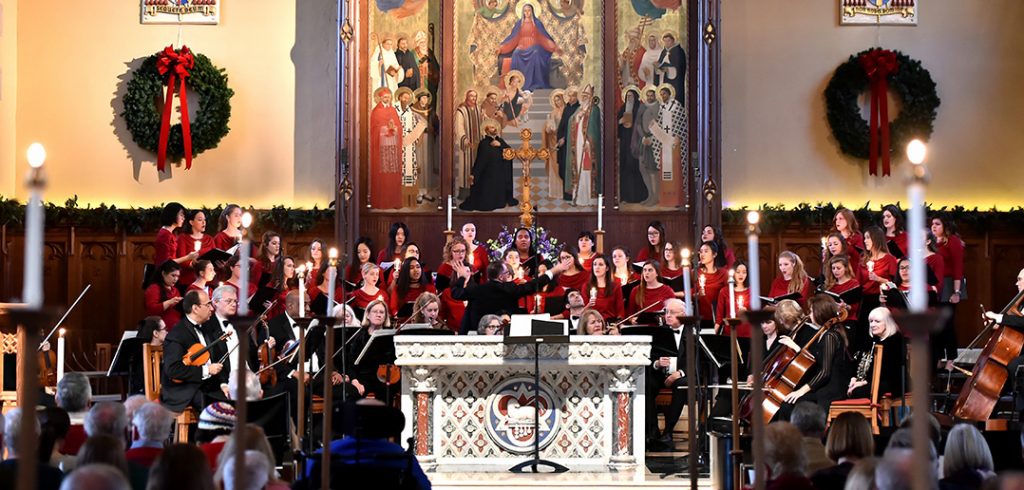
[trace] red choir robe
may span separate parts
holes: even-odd
[[[627,278],[623,282],[623,278],[618,276],[613,276],[615,282],[619,284],[620,286],[624,286],[629,283],[636,282],[634,281],[640,280],[640,275],[635,272],[630,272]]]
[[[897,276],[898,270],[897,268],[898,262],[896,258],[890,254],[886,253],[880,259],[873,261],[873,270],[874,274],[881,278],[891,281]],[[880,283],[868,279],[868,274],[867,265],[870,260],[862,260],[861,265],[858,271],[858,280],[862,286],[864,295],[872,295],[876,296],[880,294]]]
[[[177,306],[173,306],[165,310],[161,302],[169,299],[179,297],[179,290],[173,286],[167,287],[162,284],[154,283],[148,286],[144,293],[144,308],[146,316],[160,316],[163,320],[169,332],[180,320],[182,316],[181,310]],[[162,289],[164,296],[163,300],[161,298],[161,293]]]
[[[443,319],[448,326],[457,333],[466,309],[467,302],[454,299],[451,295],[451,288],[445,288],[440,296],[441,304],[439,318]]]
[[[735,254],[731,248],[726,248],[724,253],[725,253],[726,263],[725,268],[728,269],[732,269],[736,261]]]
[[[592,254],[589,258],[581,259],[580,262],[583,268],[587,273],[592,272],[592,266],[594,258],[597,254]]]
[[[370,147],[374,149],[370,156],[369,184],[371,189],[370,200],[372,207],[379,209],[397,209],[402,207],[402,122],[395,107],[382,101],[373,106],[370,117]]]
[[[606,294],[606,288],[597,288],[596,300],[592,308],[598,311],[604,319],[620,318],[625,318],[624,304],[621,286],[613,280],[610,294]],[[584,303],[589,305],[590,299],[590,289],[586,288],[582,292]]]
[[[471,265],[473,271],[485,271],[490,263],[490,260],[488,254],[486,245],[478,245],[471,253],[472,257]],[[480,281],[486,281],[486,277],[482,277]],[[440,268],[438,268],[438,272],[440,275]]]
[[[352,292],[352,298],[349,304],[354,308],[365,309],[368,304],[380,297],[385,303],[390,305],[388,294],[385,290],[379,289],[375,294],[371,295],[361,288]],[[389,311],[389,314],[393,314],[393,311]]]
[[[437,294],[433,284],[428,283],[417,287],[411,287],[401,299],[396,292],[389,292],[388,303],[391,315],[395,315],[405,303],[414,303],[419,296],[425,292]]]
[[[938,243],[938,254],[943,257],[944,266],[943,276],[940,280],[946,278],[953,280],[959,280],[964,278],[964,242],[957,236],[953,236],[943,243]],[[944,294],[951,294],[953,291],[949,291]]]
[[[565,289],[574,289],[582,293],[588,286],[590,275],[582,271],[574,275],[560,274],[557,278],[558,285]]]
[[[175,257],[182,257],[187,255],[195,250],[194,246],[196,239],[187,234],[183,234],[178,237],[177,249]],[[184,284],[191,285],[196,279],[197,275],[191,262],[181,264],[181,269],[178,284]],[[207,252],[215,248],[214,240],[211,236],[204,234],[200,240],[200,249],[198,255],[200,257]]]
[[[791,281],[787,281],[781,274],[773,280],[768,296],[773,298],[789,294],[789,285]],[[803,287],[799,290],[800,296],[796,301],[803,307],[805,307],[807,300],[810,296],[812,291],[810,279],[809,278],[805,280]]]
[[[907,256],[908,244],[908,236],[905,231],[901,231],[893,237],[886,236],[887,244],[891,243],[895,245],[901,251],[903,256]]]
[[[215,248],[225,251],[227,251],[238,243],[238,238],[229,235],[224,231],[222,230],[215,235],[213,239]]]
[[[272,307],[266,315],[265,318],[273,318],[285,312],[286,297],[290,290],[290,289],[286,287],[279,290],[275,297],[270,301],[275,301]],[[312,300],[312,294],[309,299]],[[336,297],[342,297],[336,295]]]
[[[936,280],[935,281],[929,280],[929,285],[934,287],[941,298],[943,291],[943,277],[945,277],[945,264],[944,259],[939,253],[935,253],[926,257],[926,265],[932,272]]]
[[[720,289],[716,306],[716,320],[720,322],[725,319],[729,318],[730,312],[730,307],[729,288],[725,287]],[[736,316],[742,318],[741,311],[750,308],[750,289],[748,288],[741,291],[735,291],[736,311]],[[737,326],[737,337],[750,337],[751,333],[751,325],[744,321]],[[727,324],[723,326],[722,334],[726,335],[730,335],[730,328]]]
[[[660,287],[646,291],[643,303],[639,303],[637,297],[643,285],[636,287],[632,292],[627,307],[627,316],[631,315],[655,303],[662,304],[666,299],[671,299],[675,297],[675,292],[668,286],[663,283]],[[656,312],[664,310],[663,306],[655,306],[648,310],[648,312]]]
[[[861,285],[859,281],[855,278],[851,278],[845,282],[836,284],[829,288],[829,291],[838,294],[844,293]],[[855,322],[859,319],[860,303],[848,304],[849,308],[848,317],[848,322]]]
[[[666,265],[661,269],[660,277],[671,280],[682,276],[683,272],[682,268],[677,269],[673,269]]]
[[[851,246],[857,250],[858,254],[862,254],[865,249],[864,241],[862,233],[856,233],[846,237],[847,245]]]
[[[717,315],[716,305],[719,300],[720,292],[724,289],[727,293],[728,275],[727,269],[723,268],[718,268],[715,273],[706,273],[702,270],[698,271],[695,293],[697,294],[697,300],[698,308],[701,318],[718,322],[725,318]],[[704,294],[700,294],[700,277],[704,277]]]
[[[170,259],[175,259],[179,256],[176,254],[178,249],[177,238],[177,233],[173,233],[162,227],[158,231],[154,243],[154,247],[153,264],[157,266]]]

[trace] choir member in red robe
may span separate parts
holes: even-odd
[[[357,240],[352,253],[353,261],[346,267],[345,280],[349,282],[349,288],[355,289],[359,287],[363,279],[362,274],[362,267],[366,264],[372,262],[374,256],[373,247],[373,242],[369,237],[361,236]]]
[[[739,260],[734,263],[734,285],[735,317],[742,318],[742,313],[746,311],[750,304],[750,291],[747,285],[748,269],[745,261]],[[730,291],[727,283],[725,287],[720,290],[716,309],[716,318],[720,322],[719,332],[724,335],[730,335],[730,326],[722,320],[730,318],[731,314],[730,310],[731,306]],[[751,325],[744,321],[737,326],[737,337],[751,337]]]
[[[701,242],[713,241],[719,251],[716,263],[716,268],[732,269],[736,261],[734,253],[725,240],[720,228],[710,225],[706,225],[703,229],[701,235]]]
[[[178,256],[178,231],[185,221],[185,209],[180,203],[172,202],[166,205],[161,213],[160,221],[161,227],[158,231],[154,244],[153,264],[159,265],[168,260],[173,260],[179,265],[189,263],[197,258],[198,254],[191,250],[186,255]]]
[[[962,300],[962,290],[964,275],[964,250],[965,244],[957,232],[955,223],[945,212],[931,217],[930,228],[936,239],[937,253],[942,256],[944,265],[943,275],[940,279],[941,284],[940,293],[940,304],[950,312],[941,331],[935,337],[939,338],[938,343],[943,349],[943,353],[933,356],[933,359],[955,359],[957,352],[957,344],[955,332],[955,313],[956,305]]]
[[[638,262],[644,262],[648,260],[661,260],[663,253],[663,249],[667,239],[664,226],[660,221],[655,220],[650,222],[647,228],[647,233],[645,246],[641,247],[635,259]]]
[[[592,271],[589,282],[589,287],[581,291],[584,300],[588,307],[598,311],[604,320],[615,319],[625,318],[625,312],[621,286],[614,279],[611,273],[611,265],[605,256],[598,254],[593,257],[592,264]]]
[[[184,258],[194,251],[198,257],[215,248],[214,239],[205,233],[207,222],[205,212],[201,210],[193,210],[188,213],[188,217],[183,232],[177,236],[177,250],[175,256]],[[189,285],[196,280],[196,271],[193,265],[194,259],[179,264],[182,268],[178,284]],[[215,268],[224,268],[224,263],[213,264]],[[198,250],[196,245],[198,242]]]
[[[230,277],[222,283],[234,287],[236,294],[239,298],[239,301],[247,301],[255,293],[257,286],[250,281],[247,288],[248,290],[243,297],[240,291],[240,282],[241,267],[239,255],[237,254],[230,259],[229,259],[226,266],[230,272]]]
[[[833,226],[832,230],[840,233],[849,245],[856,249],[861,254],[865,249],[863,239],[863,235],[860,229],[859,224],[853,212],[846,208],[839,208],[836,212],[833,218]]]
[[[352,297],[350,304],[355,308],[365,309],[369,303],[379,298],[387,305],[388,303],[388,296],[386,292],[376,286],[381,270],[376,264],[368,263],[363,265],[362,271],[363,281],[362,287],[352,292]]]
[[[772,283],[769,292],[769,296],[774,298],[794,293],[801,293],[797,301],[801,306],[805,305],[811,294],[811,281],[805,271],[802,260],[794,253],[787,250],[779,254],[778,263],[779,274]]]
[[[567,270],[557,277],[557,284],[565,289],[571,289],[579,291],[583,291],[587,286],[589,282],[589,274],[584,271],[578,259],[578,253],[573,245],[565,247],[559,254],[559,261],[569,261],[570,264]]]
[[[627,316],[632,315],[650,306],[651,308],[645,311],[654,312],[660,311],[663,307],[651,305],[662,305],[665,300],[675,298],[675,293],[670,287],[659,282],[659,265],[657,261],[649,260],[644,263],[641,275],[642,277],[640,285],[633,290],[626,309]]]
[[[242,234],[241,229],[241,224],[243,212],[239,206],[235,204],[228,204],[221,213],[219,220],[219,232],[214,237],[214,244],[216,248],[226,251],[235,246],[241,239]]]
[[[664,264],[661,269],[661,277],[668,280],[675,279],[683,275],[682,258],[682,248],[679,243],[673,242],[666,242],[663,248],[663,252],[662,256]]]
[[[520,256],[518,251],[510,248],[503,253],[503,260],[509,267],[513,274],[512,282],[516,284],[523,284],[527,282],[532,278],[527,273],[527,272],[520,262]]]
[[[279,234],[273,231],[266,231],[261,238],[261,244],[258,256],[250,271],[250,281],[254,283],[258,287],[266,285],[275,271],[280,254],[281,248],[281,238]]]
[[[880,285],[894,280],[897,275],[897,259],[888,252],[884,232],[878,226],[871,226],[864,231],[865,254],[862,258],[858,275],[858,279],[863,289],[863,298],[859,312],[869,312],[880,306]],[[855,351],[865,350],[870,346],[869,342],[867,318],[862,315],[857,325]]]
[[[402,252],[402,248],[406,242],[411,240],[408,228],[403,222],[393,222],[389,230],[387,246],[381,249],[378,254],[375,262],[380,265],[386,262],[393,262],[396,260],[400,261],[404,259]]]
[[[306,290],[313,289],[318,282],[318,278],[319,270],[322,265],[324,256],[325,244],[324,240],[320,238],[314,238],[311,242],[307,250],[306,262],[312,266],[308,268],[306,279],[307,285]],[[346,270],[346,275],[343,279],[348,280],[347,277],[351,264]]]
[[[422,266],[418,258],[410,257],[403,260],[398,277],[391,285],[388,293],[390,310],[397,315],[400,309],[407,303],[414,303],[421,293],[425,292],[436,293],[435,288],[423,272]]]
[[[717,265],[720,254],[715,241],[705,241],[698,250],[698,257],[699,263],[697,272],[696,289],[698,310],[702,319],[717,323],[725,317],[717,316],[717,305],[722,289],[727,290],[728,270]]]
[[[836,294],[843,294],[861,285],[856,276],[857,269],[854,268],[848,257],[844,255],[837,255],[830,258],[827,263],[826,278],[823,284],[825,290]],[[848,310],[848,322],[856,323],[859,319],[860,303],[856,304],[847,304]]]
[[[911,289],[910,272],[910,263],[909,258],[902,258],[897,261],[897,276],[893,282],[884,284],[879,287],[881,291],[880,300],[882,306],[888,306],[895,309],[897,306],[891,306],[886,304],[886,297],[884,292],[894,286],[909,298]],[[926,285],[926,292],[928,299],[928,305],[931,307],[938,305],[938,289],[932,285]]]
[[[206,260],[199,259],[195,263],[195,270],[200,271],[195,276],[194,280],[188,285],[186,292],[194,290],[206,292],[212,298],[212,292],[215,288],[214,283],[216,276],[216,270],[212,263]],[[179,276],[179,283],[182,282]]]
[[[374,151],[370,152],[370,167],[369,178],[371,207],[378,209],[397,209],[402,207],[402,168],[403,138],[402,123],[396,108],[392,103],[392,93],[387,87],[380,87],[373,92],[376,103],[371,112],[370,119],[370,146]]]
[[[587,229],[579,234],[577,242],[578,242],[578,256],[583,269],[590,273],[592,267],[592,261],[596,254],[595,250],[596,240],[596,235]]]
[[[181,320],[182,314],[179,304],[182,298],[176,286],[180,273],[180,266],[172,260],[168,259],[159,265],[151,284],[146,289],[144,295],[144,310],[146,316],[158,316],[163,319],[169,331]]]
[[[533,235],[531,229],[521,227],[516,230],[514,236],[513,245],[520,255],[520,263],[526,268],[527,276],[536,277],[543,272],[538,271],[541,259],[538,255],[533,240]]]
[[[843,255],[847,256],[852,271],[858,270],[860,263],[860,253],[857,248],[852,246],[840,232],[835,231],[826,236],[825,246],[822,251],[823,257],[822,263],[827,264],[832,257]],[[828,275],[824,269],[821,276],[827,279]],[[859,240],[863,243],[863,237]]]
[[[485,271],[490,262],[487,246],[481,244],[476,241],[477,231],[476,225],[472,222],[467,222],[462,227],[460,231],[461,237],[468,246],[468,250],[466,258],[473,271]]]
[[[280,259],[280,265],[276,268],[272,279],[269,285],[277,289],[277,293],[272,301],[264,306],[271,310],[267,313],[266,318],[273,318],[285,312],[286,297],[289,292],[298,288],[298,279],[295,274],[295,261],[293,257],[288,256]],[[321,314],[317,310],[313,314]],[[339,299],[343,296],[336,294]]]
[[[882,216],[882,222],[889,252],[899,258],[907,255],[908,240],[905,229],[905,221],[904,216],[900,208],[895,205],[890,204],[883,207]]]
[[[628,249],[620,246],[612,249],[611,257],[613,265],[612,272],[613,278],[621,286],[640,280],[640,275],[633,270],[630,253]]]
[[[466,302],[454,299],[451,294],[450,286],[455,279],[455,271],[450,262],[460,263],[467,267],[471,267],[467,259],[468,245],[462,237],[455,237],[446,244],[443,251],[443,263],[438,266],[435,284],[441,300],[441,317],[453,330],[458,331],[465,313]],[[475,274],[474,279],[480,276]],[[477,270],[473,270],[474,275]]]
[[[943,257],[938,252],[935,236],[929,231],[921,231],[926,234],[925,243],[925,258],[927,269],[927,281],[929,286],[933,286],[941,299],[943,283],[942,278],[944,277],[946,265]]]

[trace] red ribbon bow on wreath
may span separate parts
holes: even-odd
[[[860,65],[865,71],[870,82],[870,105],[869,128],[870,134],[869,161],[870,165],[869,170],[870,175],[876,175],[879,152],[881,152],[883,176],[890,176],[890,134],[889,129],[887,96],[888,88],[887,77],[897,71],[898,63],[895,53],[889,50],[875,49],[860,56],[858,60]]]
[[[177,86],[180,100],[181,121],[186,169],[190,169],[192,158],[192,147],[186,90],[186,78],[190,75],[189,71],[194,67],[195,63],[192,53],[187,46],[183,46],[179,51],[175,51],[172,46],[168,46],[158,55],[157,66],[159,74],[167,79],[167,92],[165,100],[160,131],[157,166],[160,172],[164,172],[170,127],[170,120],[172,109],[172,103],[176,88],[176,82],[180,82],[180,86]]]

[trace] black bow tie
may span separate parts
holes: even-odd
[[[573,320],[579,320],[580,317],[578,316],[571,316],[570,319]]]

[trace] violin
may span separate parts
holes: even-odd
[[[257,355],[259,363],[259,378],[261,385],[268,386],[275,386],[278,380],[276,369],[264,369],[272,364],[275,358],[275,348],[270,346],[269,342],[270,338],[269,327],[266,322],[266,316],[268,312],[272,310],[279,299],[275,299],[273,303],[263,312],[257,320],[257,324],[262,323],[268,337],[264,341],[257,349]]]
[[[1010,327],[998,328],[993,321],[988,321],[982,333],[989,330],[994,330],[978,358],[971,374],[970,382],[964,384],[954,406],[953,417],[967,420],[984,421],[990,417],[1009,375],[1008,364],[1021,353],[1024,342],[1024,333]],[[1024,291],[1020,291],[1000,313],[1004,315],[1024,316],[1021,310],[1021,304],[1024,299]]]
[[[205,346],[198,342],[189,347],[182,359],[183,364],[187,366],[201,366],[210,361],[210,350],[219,343],[224,341],[233,334],[229,331],[220,336],[219,338]]]
[[[56,362],[57,358],[56,352],[52,349],[43,350],[42,346],[38,352],[38,382],[40,387],[52,386],[56,386],[57,382]]]
[[[833,326],[846,320],[848,316],[847,308],[840,307],[837,316],[828,320],[798,352],[781,343],[776,352],[766,360],[762,372],[764,398],[762,403],[764,420],[766,424],[772,420],[785,401],[786,397],[797,389],[805,375],[816,364],[816,359],[809,351],[809,347],[815,344],[821,336]],[[753,393],[747,393],[741,403],[739,414],[741,418],[750,421],[753,415]],[[804,323],[793,333],[794,337]]]

